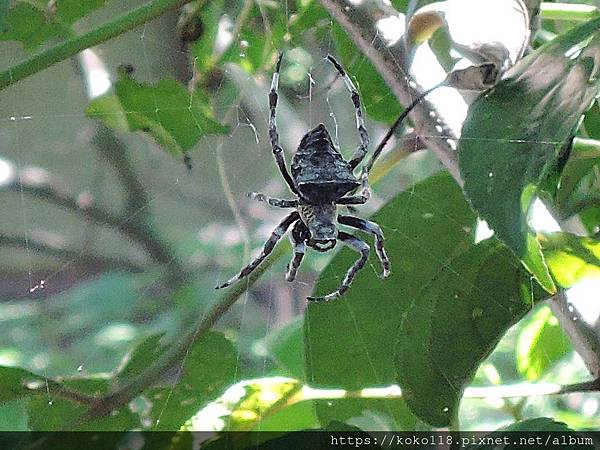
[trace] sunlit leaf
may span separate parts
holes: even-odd
[[[530,380],[539,380],[542,375],[571,350],[569,340],[560,327],[557,320],[552,313],[549,307],[545,306],[536,312],[523,329],[520,334],[517,343],[517,366],[520,373]]]
[[[553,277],[557,284],[564,288],[569,288],[576,284],[577,282],[587,278],[593,278],[600,279],[600,241],[590,238],[576,236],[566,233],[553,233],[539,237],[545,257]]]
[[[215,332],[210,332],[191,347],[183,361],[173,369],[175,378],[172,386],[151,388],[144,391],[141,397],[142,402],[147,402],[148,409],[143,414],[148,424],[155,430],[177,430],[207,403],[222,394],[224,389],[234,382],[237,365],[237,353],[232,344],[222,334]],[[146,356],[151,357],[151,353]]]
[[[170,78],[164,78],[154,85],[135,81],[125,70],[121,70],[119,79],[115,84],[115,91],[92,101],[87,110],[88,117],[103,120],[107,125],[119,130],[125,120],[130,131],[143,131],[151,136],[167,151],[173,155],[178,156],[194,147],[203,136],[210,134],[225,134],[228,128],[215,121],[207,98],[198,90],[191,93],[180,83]]]
[[[465,181],[465,191],[474,207],[501,239],[518,255],[547,290],[553,291],[553,286],[546,273],[540,251],[532,240],[527,226],[527,214],[530,205],[546,177],[556,169],[563,146],[571,139],[583,113],[588,108],[598,89],[595,77],[600,61],[600,40],[597,36],[585,47],[586,40],[597,32],[600,20],[594,20],[581,26],[549,43],[520,61],[506,73],[504,79],[472,104],[463,127],[459,148],[460,169]],[[575,46],[584,46],[579,54]]]
[[[447,425],[455,412],[463,388],[470,380],[480,361],[489,354],[507,328],[525,313],[532,301],[529,277],[508,250],[492,239],[475,245],[472,228],[476,220],[460,190],[446,173],[429,178],[397,197],[372,217],[386,232],[386,245],[392,264],[392,276],[384,281],[377,277],[378,264],[374,256],[342,299],[325,304],[309,304],[305,328],[307,377],[316,386],[354,390],[399,383],[410,408],[423,420],[435,425]],[[322,274],[316,292],[320,294],[334,289],[356,257],[355,253],[343,249]],[[395,401],[397,410],[404,408],[403,399]]]
[[[107,0],[88,0],[84,1],[74,0],[62,0],[58,1],[38,0],[25,1],[21,0],[14,2],[0,2],[0,41],[14,40],[19,41],[28,49],[33,49],[51,38],[69,38],[72,32],[71,25],[91,12],[103,6]],[[10,3],[10,8],[6,9]]]

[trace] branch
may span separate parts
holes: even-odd
[[[140,221],[134,220],[133,216],[124,218],[95,205],[82,205],[74,198],[60,188],[59,183],[46,172],[41,170],[24,169],[6,188],[13,191],[23,193],[59,206],[78,214],[89,220],[118,229],[122,233],[142,245],[156,262],[169,267],[174,272],[184,272],[179,266],[178,261],[167,246],[157,237],[152,229]]]
[[[97,151],[114,169],[117,175],[124,187],[127,198],[127,210],[129,214],[138,213],[142,213],[146,216],[148,201],[148,194],[146,189],[139,179],[127,154],[127,149],[112,130],[98,122],[94,135],[91,141]]]
[[[342,26],[355,44],[370,60],[384,79],[400,103],[406,107],[421,94],[417,89],[409,85],[407,73],[409,65],[408,58],[405,52],[402,39],[391,47],[376,33],[378,20],[388,16],[397,16],[397,11],[377,0],[365,0],[359,5],[354,6],[343,0],[321,0],[323,5],[337,22]],[[464,184],[458,169],[458,155],[449,143],[449,139],[457,142],[457,138],[439,116],[431,104],[425,100],[414,108],[410,116],[417,129],[423,133],[422,138],[428,148],[432,150],[461,187]],[[434,114],[435,119],[431,118],[430,113]]]
[[[182,364],[191,346],[201,340],[246,290],[276,261],[289,250],[289,244],[284,242],[277,245],[272,254],[244,281],[232,286],[230,291],[189,328],[188,332],[174,342],[172,346],[153,364],[144,371],[127,383],[120,387],[114,392],[103,397],[98,401],[82,416],[77,419],[75,423],[68,424],[67,429],[73,429],[88,422],[105,416],[127,404],[155,382],[161,378],[165,372],[178,363]]]
[[[102,43],[122,34],[156,18],[171,9],[180,7],[192,0],[154,0],[100,27],[82,35],[70,38],[63,43],[42,52],[12,67],[0,72],[0,90],[5,88],[19,81],[73,56],[85,49]]]
[[[377,33],[377,22],[385,17],[397,16],[397,11],[380,0],[364,0],[358,6],[343,0],[320,0],[323,5],[343,28],[355,44],[370,60],[384,79],[400,103],[406,107],[421,93],[409,85],[407,74],[408,74],[409,62],[403,46],[403,40],[389,47]],[[416,130],[424,131],[422,138],[428,148],[432,150],[461,187],[464,183],[459,171],[457,153],[450,144],[449,140],[456,142],[456,137],[447,137],[453,135],[429,102],[423,100],[410,115]],[[580,319],[572,320],[573,314],[566,308],[566,300],[557,296],[552,303],[552,308],[561,326],[569,337],[576,351],[582,356],[590,371],[597,379],[600,375],[600,347],[597,335]],[[535,12],[540,2],[536,0],[530,0],[526,2],[529,11]],[[435,126],[441,127],[441,133]]]
[[[564,290],[560,290],[552,299],[550,304],[552,311],[558,320],[562,328],[569,337],[574,347],[594,377],[600,380],[600,338],[592,326],[587,324],[578,311],[569,303]],[[595,388],[598,389],[598,384]]]
[[[4,233],[0,233],[0,246],[16,248],[24,250],[32,250],[44,254],[62,259],[77,260],[94,266],[98,266],[114,268],[119,268],[135,272],[142,272],[144,269],[143,265],[123,258],[109,257],[101,256],[81,250],[66,248],[59,244],[40,238],[35,238],[29,237],[26,239],[22,236]]]
[[[85,405],[94,405],[98,400],[97,396],[87,394],[77,391],[72,390],[66,387],[61,383],[47,378],[44,384],[34,389],[30,389],[32,393],[47,394],[52,394]]]

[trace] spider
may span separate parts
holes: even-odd
[[[331,55],[326,56],[342,77],[354,104],[357,128],[361,143],[350,160],[346,161],[335,147],[329,133],[324,125],[320,124],[304,135],[293,158],[290,175],[285,162],[276,124],[276,108],[278,100],[278,85],[282,54],[278,58],[269,93],[269,132],[273,155],[283,178],[297,199],[291,200],[272,198],[260,193],[249,193],[250,198],[265,202],[274,207],[295,209],[281,221],[265,244],[261,253],[235,276],[216,288],[224,288],[247,276],[259,266],[272,251],[277,243],[289,229],[294,255],[287,268],[286,278],[289,282],[294,280],[307,246],[319,252],[326,252],[334,248],[338,241],[359,253],[360,257],[348,270],[338,289],[324,296],[308,297],[308,301],[330,301],[341,297],[349,288],[356,275],[364,266],[369,256],[370,246],[356,237],[339,229],[339,224],[362,231],[374,236],[376,254],[382,267],[382,278],[389,277],[391,264],[384,248],[384,237],[380,226],[374,222],[349,215],[338,214],[338,205],[358,205],[366,203],[371,198],[367,175],[374,158],[363,168],[359,179],[353,173],[366,156],[369,143],[369,139],[362,112],[359,95],[352,81],[343,68]],[[354,191],[360,188],[360,195],[349,195]]]

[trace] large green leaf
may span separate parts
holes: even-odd
[[[417,414],[436,426],[447,426],[456,413],[463,390],[473,377],[479,365],[490,353],[508,328],[525,314],[533,301],[529,277],[509,250],[493,238],[482,242],[455,258],[439,271],[437,276],[416,295],[414,303],[404,318],[397,346],[397,355],[399,379],[406,401]]]
[[[210,332],[204,338],[193,345],[182,362],[173,372],[174,380],[166,387],[149,387],[138,397],[112,414],[83,425],[79,429],[92,430],[118,430],[138,428],[150,428],[154,430],[177,430],[181,425],[210,400],[219,396],[226,387],[233,383],[237,364],[237,354],[231,343],[220,333]],[[0,376],[3,387],[0,391],[0,403],[28,396],[29,428],[33,430],[59,430],[76,422],[89,408],[85,405],[55,393],[62,385],[68,390],[98,397],[119,388],[119,382],[130,381],[163,354],[166,347],[160,345],[161,333],[148,337],[131,352],[115,377],[75,378],[57,381],[44,378],[19,368],[0,368]],[[51,390],[42,389],[50,383]]]
[[[210,134],[224,134],[228,129],[214,120],[212,110],[207,98],[198,90],[191,93],[180,83],[170,78],[164,78],[155,85],[135,81],[126,70],[122,69],[113,93],[107,94],[92,101],[87,110],[87,116],[102,120],[109,126],[121,132],[125,126],[128,131],[143,131],[149,134],[166,150],[173,155],[178,156],[194,147],[203,136]]]
[[[38,0],[19,0],[12,3],[10,8],[6,12],[0,11],[0,41],[14,40],[19,41],[28,49],[33,49],[51,38],[67,38],[72,34],[71,25],[88,14],[104,5],[107,0],[62,0],[58,1]],[[6,8],[5,4],[0,4],[0,10]],[[6,16],[2,17],[5,12]]]
[[[548,306],[544,306],[537,311],[520,333],[517,343],[517,366],[520,373],[530,380],[539,380],[542,375],[571,350],[571,346],[569,340],[560,327],[558,322]]]
[[[373,217],[386,233],[386,245],[392,264],[392,276],[385,280],[378,279],[378,263],[374,257],[357,278],[349,292],[340,300],[324,304],[309,304],[305,328],[307,380],[312,385],[353,390],[399,383],[411,409],[427,422],[438,425],[446,425],[455,410],[462,390],[481,360],[487,356],[504,331],[524,313],[532,299],[529,279],[510,252],[491,239],[475,246],[473,233],[476,218],[466,202],[460,188],[444,173],[432,177],[399,195]],[[355,253],[343,249],[324,271],[316,289],[319,294],[333,290],[356,257]],[[397,400],[396,410],[403,409],[402,400]]]
[[[600,19],[595,19],[556,39],[520,61],[504,75],[504,79],[472,104],[463,127],[459,148],[460,169],[465,181],[464,189],[473,206],[502,240],[518,255],[547,290],[553,291],[553,286],[547,275],[539,247],[528,231],[527,216],[530,205],[548,175],[555,171],[560,159],[560,151],[572,137],[583,114],[599,89],[596,81],[597,69],[600,64],[600,38],[595,34],[600,27]]]

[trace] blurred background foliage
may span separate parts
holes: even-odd
[[[585,112],[598,90],[594,84],[574,107],[544,94],[560,85],[577,92],[589,81],[570,78],[576,67],[589,67],[590,79],[600,63],[595,48],[598,35],[580,25],[599,16],[593,2],[525,3],[536,15],[529,25],[502,41],[506,59],[495,61],[503,71],[528,52],[534,65],[546,60],[554,68],[568,46],[588,49],[555,72],[545,86],[523,65],[513,68],[531,89],[504,83],[486,100],[478,101],[467,118],[467,138],[459,144],[468,200],[410,124],[398,132],[373,173],[374,196],[360,211],[383,225],[395,273],[388,281],[379,280],[377,262],[371,260],[346,297],[330,304],[305,306],[314,283],[318,293],[335,288],[355,256],[345,250],[335,254],[309,254],[294,284],[283,280],[290,245],[280,244],[259,282],[243,282],[227,293],[213,291],[254,255],[280,219],[281,213],[245,198],[246,191],[258,191],[280,197],[290,197],[272,159],[267,130],[267,94],[277,52],[285,51],[280,83],[279,128],[288,161],[304,132],[322,121],[346,157],[358,144],[350,95],[323,56],[335,54],[358,84],[373,144],[378,142],[403,109],[383,77],[361,50],[353,36],[318,1],[197,1],[189,3],[0,91],[0,430],[102,429],[297,430],[349,424],[364,430],[429,430],[438,427],[490,430],[529,419],[549,417],[574,429],[597,429],[600,396],[589,387],[567,395],[550,395],[558,388],[589,380],[589,372],[545,300],[553,289],[569,288],[589,305],[595,285],[581,284],[597,277],[598,181],[600,110],[596,102]],[[0,1],[0,71],[6,71],[31,55],[80,36],[152,2],[54,1]],[[406,18],[423,6],[444,11],[443,27],[414,26],[403,42],[415,63],[410,76],[426,88],[442,80],[448,68],[495,54],[455,43],[453,15],[467,8],[474,29],[498,17],[481,15],[474,1],[394,1],[393,23],[379,32],[401,36]],[[531,232],[531,211],[520,206],[531,186],[569,233]],[[457,134],[474,96],[447,93],[431,100]],[[491,157],[485,139],[511,144],[524,134],[536,144],[528,149],[506,144],[501,155]],[[487,220],[500,238],[478,238],[477,214]],[[391,7],[376,1],[348,2],[347,8],[379,8],[390,13]],[[576,131],[578,137],[567,156],[556,147]],[[598,332],[597,314],[589,309],[584,316]],[[526,169],[522,184],[512,182],[519,167]],[[552,137],[529,133],[532,129],[557,131]],[[542,47],[558,35],[563,47]],[[522,153],[531,158],[520,166]]]

